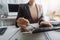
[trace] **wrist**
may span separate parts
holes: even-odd
[[[39,21],[39,25],[43,22],[45,21],[41,21],[40,23]]]

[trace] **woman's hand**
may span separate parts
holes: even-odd
[[[28,19],[26,19],[22,17],[20,17],[17,21],[17,25],[22,28],[25,28],[30,24]]]
[[[40,27],[53,27],[53,25],[48,22],[43,21],[40,23]]]

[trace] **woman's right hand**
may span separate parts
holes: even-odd
[[[18,17],[17,24],[18,26],[22,28],[26,28],[30,23],[29,20],[22,17],[20,17],[19,19]]]

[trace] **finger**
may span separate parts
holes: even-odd
[[[24,19],[24,17],[20,17],[19,19]]]
[[[22,25],[18,24],[16,24],[20,27]]]
[[[51,25],[52,28],[54,26],[50,23],[48,23]]]
[[[17,23],[23,23],[24,21],[24,19],[21,19],[21,18],[17,20]]]
[[[21,21],[18,20],[15,22],[19,23]]]
[[[17,24],[19,27],[25,28],[26,26],[27,25]]]
[[[24,21],[28,23],[29,22],[28,19],[22,18],[19,19],[20,21]]]
[[[17,22],[20,22],[22,19],[23,18],[18,18]]]
[[[25,18],[21,17],[17,20],[21,21]]]
[[[27,19],[23,19],[28,22],[30,21]]]
[[[29,23],[28,22],[26,26],[29,26],[31,24]]]
[[[21,25],[21,28],[26,28],[28,26],[24,25]]]
[[[30,24],[29,20],[26,19],[26,25],[27,23],[26,27],[27,26]]]

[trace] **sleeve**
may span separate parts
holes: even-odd
[[[22,13],[23,9],[22,11],[22,6],[20,4],[18,10],[18,14],[16,20],[17,21],[19,19],[17,18],[23,17]],[[17,28],[18,27],[17,22],[15,24]]]
[[[44,22],[44,18],[42,13],[41,16],[39,19],[39,25],[43,20]]]
[[[40,11],[40,15],[41,15],[38,20],[39,25],[42,21],[46,21],[44,19],[43,9],[41,5],[41,7],[39,6]]]

